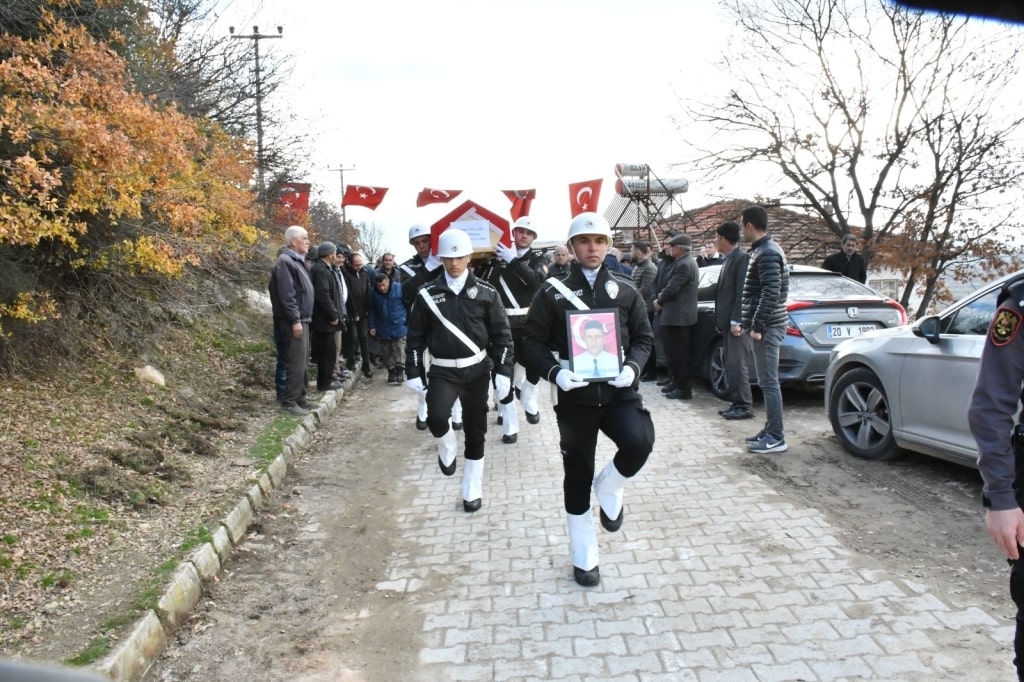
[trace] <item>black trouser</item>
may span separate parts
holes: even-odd
[[[429,377],[426,399],[428,428],[435,438],[439,438],[448,433],[452,407],[457,399],[461,399],[463,410],[463,428],[465,436],[465,458],[471,460],[483,459],[487,417],[488,396],[490,385],[490,372],[484,371],[480,376],[465,382],[455,382],[433,376]]]
[[[303,331],[301,336],[296,339],[292,328],[292,324],[284,319],[278,321],[280,338],[285,346],[287,362],[285,389],[281,399],[283,405],[299,404],[305,402],[306,388],[306,370],[309,357],[309,323],[302,323]]]
[[[1024,682],[1024,559],[1007,560],[1011,567],[1010,578],[1010,591],[1011,597],[1017,609],[1016,614],[1016,627],[1014,641],[1014,664],[1016,668],[1018,680]],[[1024,547],[1018,546],[1019,556],[1024,557]]]
[[[358,341],[361,357],[361,365],[363,370],[370,370],[369,339],[367,321],[365,317],[357,321],[353,320],[349,321],[346,330],[346,338],[344,342],[346,362],[348,369],[355,370],[355,346]]]
[[[692,349],[692,333],[697,325],[679,326],[668,326],[663,324],[661,328],[663,336],[664,351],[668,356],[668,363],[674,378],[674,383],[680,390],[690,390],[694,363]]]
[[[336,340],[336,333],[332,331],[327,332],[315,331],[311,333],[311,354],[317,366],[317,389],[326,390],[332,382],[333,374],[337,355]]]
[[[586,513],[592,504],[590,494],[595,472],[595,453],[598,433],[602,432],[614,442],[618,449],[613,459],[616,469],[626,478],[632,477],[644,466],[653,447],[655,439],[653,420],[637,394],[631,390],[622,389],[617,397],[610,402],[600,406],[574,404],[567,393],[559,392],[559,403],[554,407],[560,434],[560,444],[564,473],[563,487],[565,512],[575,515]]]
[[[652,344],[650,354],[641,375],[654,376],[657,372],[656,344]],[[655,316],[654,312],[649,312],[648,317],[653,333]]]

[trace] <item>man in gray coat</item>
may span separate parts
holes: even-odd
[[[287,368],[285,389],[281,398],[281,409],[297,415],[306,415],[312,405],[306,401],[306,368],[310,352],[309,341],[310,336],[309,325],[312,318],[314,298],[313,285],[305,263],[305,257],[310,245],[307,230],[294,224],[286,229],[284,239],[287,247],[279,256],[272,274],[271,298],[274,309],[281,312],[275,316],[287,361]]]
[[[724,365],[728,396],[731,401],[730,407],[718,413],[728,421],[753,418],[751,389],[749,380],[748,359],[752,351],[752,339],[742,331],[742,294],[750,254],[737,246],[742,232],[738,222],[728,221],[719,226],[716,231],[715,244],[717,252],[725,258],[716,282],[699,290],[700,299],[714,298],[715,302],[715,324],[724,341]]]
[[[688,235],[683,234],[672,238],[669,242],[669,251],[674,261],[664,286],[658,294],[654,304],[660,316],[664,348],[674,380],[662,389],[668,398],[687,400],[692,399],[691,378],[693,371],[692,337],[698,318],[698,295],[699,269],[690,252],[692,242]]]

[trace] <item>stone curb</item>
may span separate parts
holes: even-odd
[[[118,682],[135,682],[141,679],[166,648],[171,637],[202,597],[203,582],[216,578],[223,570],[233,548],[244,541],[246,532],[256,513],[284,483],[287,477],[287,468],[311,441],[313,435],[359,378],[354,374],[341,390],[326,393],[317,407],[284,439],[282,453],[271,462],[266,471],[244,493],[238,503],[218,524],[211,541],[196,548],[179,566],[161,598],[157,602],[156,610],[150,609],[137,620],[131,632],[116,649],[90,669]]]

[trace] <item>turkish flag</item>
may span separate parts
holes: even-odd
[[[571,217],[575,217],[581,213],[586,212],[596,212],[602,183],[602,179],[595,179],[595,180],[573,183],[569,184],[569,190]]]
[[[417,199],[416,206],[421,207],[431,204],[440,203],[448,203],[460,194],[462,190],[445,190],[433,189],[425,187],[419,194]]]
[[[388,188],[376,187],[357,185],[349,185],[346,190],[342,199],[342,207],[353,205],[366,207],[374,210],[383,200]]]
[[[530,209],[532,202],[536,195],[536,189],[528,190],[502,190],[503,194],[513,203],[510,211],[513,221],[517,220],[521,217],[529,214]]]
[[[284,210],[300,213],[307,213],[309,206],[309,199],[311,187],[310,183],[285,183],[279,186],[277,199],[275,203]]]

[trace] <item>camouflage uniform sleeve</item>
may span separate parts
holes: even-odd
[[[1015,457],[1011,444],[1011,435],[1021,393],[1021,386],[1024,379],[1024,336],[1020,331],[1022,317],[1020,305],[1015,301],[1007,301],[997,311],[989,330],[980,361],[978,378],[968,411],[968,423],[979,449],[978,462],[979,470],[984,482],[984,495],[993,510],[1007,510],[1017,506],[1014,488],[1016,473]]]

